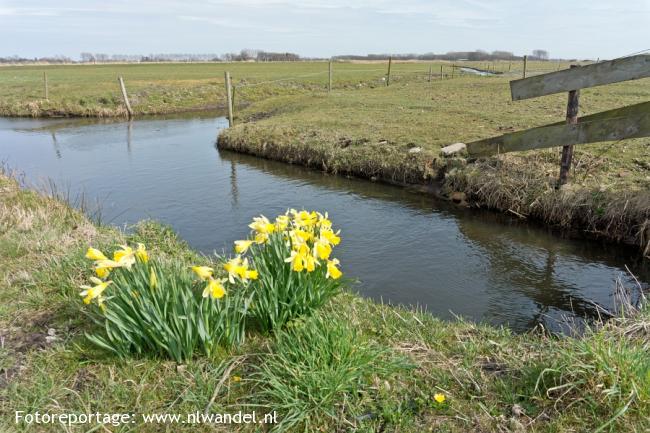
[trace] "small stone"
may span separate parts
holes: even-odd
[[[176,370],[178,373],[182,373],[182,372],[186,371],[187,367],[187,365],[181,364],[183,365],[178,365],[176,366]]]
[[[408,152],[412,154],[417,153],[419,153],[423,150],[419,147],[412,147],[414,148],[410,148]]]
[[[48,336],[55,336],[56,334],[56,330],[53,328],[48,328],[47,333]]]
[[[512,414],[516,417],[520,417],[526,414],[523,408],[518,404],[516,404],[512,406],[511,410]]]
[[[58,340],[58,337],[49,335],[45,337],[45,341],[47,344],[51,344]]]
[[[445,156],[447,156],[466,151],[466,144],[462,143],[458,142],[460,143],[455,143],[442,148],[441,153]]]

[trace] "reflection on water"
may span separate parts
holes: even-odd
[[[101,201],[103,220],[121,225],[133,223],[143,218],[153,218],[173,226],[193,247],[205,252],[230,250],[233,241],[247,235],[247,222],[258,213],[273,216],[291,207],[327,211],[342,231],[343,241],[337,252],[347,274],[360,280],[356,288],[364,295],[389,302],[424,306],[432,313],[448,319],[453,314],[523,330],[540,323],[558,330],[557,320],[564,316],[592,317],[598,314],[598,306],[611,307],[614,281],[627,264],[643,281],[650,281],[650,270],[634,251],[589,242],[561,239],[543,229],[522,224],[501,215],[459,209],[416,192],[360,180],[326,175],[299,167],[228,152],[219,152],[213,147],[218,130],[226,126],[224,119],[194,118],[151,119],[128,122],[14,119],[0,119],[0,159],[25,172],[28,180],[36,185],[49,177],[62,187]]]

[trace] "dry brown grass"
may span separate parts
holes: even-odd
[[[541,221],[548,225],[565,230],[570,230],[586,236],[635,245],[647,254],[650,247],[650,191],[638,189],[616,191],[603,187],[596,189],[576,183],[566,185],[556,190],[557,167],[553,158],[548,158],[551,152],[524,157],[517,155],[504,155],[497,158],[478,161],[461,170],[455,169],[446,173],[444,183],[447,191],[464,191],[474,205],[516,214],[523,218]],[[579,179],[581,172],[576,171],[573,176]]]

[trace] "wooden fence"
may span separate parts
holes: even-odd
[[[512,81],[510,83],[512,100],[520,100],[569,91],[566,123],[557,123],[472,142],[467,144],[467,152],[472,157],[482,157],[506,152],[532,150],[557,146],[563,146],[560,172],[558,187],[566,182],[573,154],[573,145],[645,137],[650,136],[650,102],[642,103],[578,118],[579,96],[579,89],[624,81],[650,77],[650,55],[639,55],[585,66],[577,66],[564,70]]]

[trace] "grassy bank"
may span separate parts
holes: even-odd
[[[83,315],[78,286],[88,279],[88,261],[83,257],[88,244],[108,249],[125,241],[146,243],[151,255],[189,264],[201,259],[170,230],[153,222],[141,222],[129,236],[110,227],[98,227],[60,201],[18,188],[13,180],[0,175],[0,342],[0,431],[61,431],[60,426],[14,425],[15,411],[61,413],[162,413],[227,412],[278,411],[279,431],[346,431],[537,432],[594,431],[639,432],[650,427],[650,360],[647,356],[650,315],[645,311],[594,329],[581,338],[555,338],[537,332],[515,336],[508,331],[464,322],[443,322],[427,314],[380,305],[348,293],[337,296],[315,318],[299,321],[274,337],[252,331],[243,347],[220,352],[211,359],[198,355],[185,365],[145,356],[121,361],[89,344],[84,335],[96,327]],[[118,426],[72,426],[68,431],[215,431],[213,425],[145,424],[138,414],[135,423]],[[219,426],[216,431],[254,431],[252,426]]]
[[[391,182],[421,185],[438,184],[445,195],[458,197],[471,205],[504,211],[582,234],[635,245],[650,255],[650,140],[642,139],[577,146],[570,184],[560,192],[554,189],[559,170],[560,148],[505,155],[468,164],[464,159],[441,159],[438,149],[454,142],[466,142],[563,120],[566,108],[566,95],[553,95],[524,101],[510,102],[508,83],[511,77],[464,77],[452,80],[439,80],[429,83],[424,79],[396,83],[388,87],[366,88],[353,92],[335,91],[330,95],[293,95],[266,99],[238,111],[237,125],[220,133],[219,147],[287,162],[310,166],[317,169]],[[647,100],[650,95],[647,79],[598,88],[582,90],[580,113],[585,115]]]

